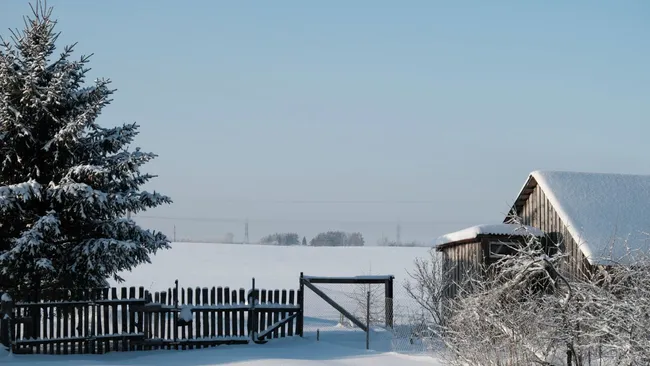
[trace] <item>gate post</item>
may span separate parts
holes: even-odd
[[[13,314],[13,300],[8,293],[2,294],[1,303],[0,314],[2,314],[2,318],[0,321],[0,343],[6,347],[11,352],[13,352],[12,342],[13,334],[13,324],[12,320]]]
[[[249,322],[249,326],[248,327],[250,332],[249,334],[253,342],[256,342],[257,340],[258,327],[257,314],[255,310],[256,298],[257,300],[256,292],[255,279],[253,276],[252,281],[252,286],[251,293],[249,297],[249,314],[248,318]]]
[[[304,275],[302,271],[300,274],[300,279],[299,290],[297,296],[298,303],[299,307],[298,315],[296,323],[296,332],[301,338],[304,334]]]
[[[394,324],[394,313],[393,309],[394,305],[393,296],[393,287],[394,277],[392,276],[386,280],[385,285],[385,323],[386,327],[393,328]]]

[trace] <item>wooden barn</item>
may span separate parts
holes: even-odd
[[[555,246],[567,256],[560,269],[565,275],[572,276],[588,275],[595,266],[616,263],[626,263],[629,251],[650,249],[650,176],[596,173],[549,171],[535,171],[530,174],[516,198],[509,214],[500,225],[482,225],[441,236],[437,241],[436,248],[442,255],[443,272],[449,274],[447,296],[456,296],[457,288],[453,283],[462,283],[472,271],[476,271],[479,265],[493,263],[500,255],[507,254],[503,249],[522,240],[522,233],[516,231],[523,223],[529,232],[541,237],[546,246]],[[514,224],[513,217],[520,218],[520,224]]]
[[[468,228],[439,237],[436,242],[436,250],[442,253],[442,270],[445,275],[446,286],[444,295],[449,298],[454,297],[458,291],[458,284],[462,283],[471,276],[477,275],[484,276],[483,269],[495,262],[504,255],[511,253],[513,245],[518,245],[524,241],[526,236],[531,234],[543,238],[544,233],[535,227],[503,223],[505,224],[481,225]]]
[[[636,175],[551,171],[535,171],[529,175],[513,204],[510,214],[504,219],[504,223],[510,223],[513,217],[518,216],[524,224],[533,226],[545,232],[548,240],[558,244],[561,251],[567,255],[563,270],[566,274],[574,276],[588,274],[594,266],[611,264],[613,259],[618,263],[625,263],[627,250],[648,250],[650,244],[650,176]]]

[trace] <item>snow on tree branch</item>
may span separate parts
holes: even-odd
[[[37,273],[44,274],[44,272],[51,272],[55,270],[51,260],[51,254],[50,250],[42,245],[44,239],[56,241],[61,239],[61,224],[55,212],[51,211],[39,218],[24,231],[21,236],[13,240],[13,244],[9,250],[5,251],[0,254],[0,273],[5,276],[16,281],[21,281],[22,272],[26,270],[30,271],[30,277]]]
[[[0,185],[0,212],[5,211],[18,205],[19,203],[41,198],[41,185],[33,180],[28,180],[30,181],[10,185],[2,187]]]

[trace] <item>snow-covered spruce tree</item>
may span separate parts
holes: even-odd
[[[117,273],[149,261],[149,255],[169,246],[169,241],[162,233],[143,229],[126,217],[127,212],[135,213],[172,201],[168,197],[138,189],[155,176],[139,172],[140,168],[156,155],[128,148],[137,134],[138,124],[128,124],[113,128],[102,128],[96,121],[102,109],[110,103],[114,90],[109,88],[110,80],[96,80],[91,86],[84,86],[89,56],[72,60],[73,46],[67,46],[59,56],[52,59],[58,34],[54,30],[56,22],[51,18],[52,8],[45,8],[41,2],[32,7],[33,16],[26,19],[24,30],[12,32],[10,39],[3,39],[0,54],[0,288],[22,295],[34,290],[57,287],[76,288],[105,285],[108,278],[120,279]]]

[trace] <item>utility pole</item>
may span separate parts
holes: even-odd
[[[249,242],[249,226],[248,219],[246,219],[245,225],[244,242],[246,244],[250,243]]]
[[[401,243],[401,226],[402,225],[398,224],[396,230],[396,242],[399,246]]]
[[[173,242],[176,242],[176,226],[174,223],[173,228]]]

